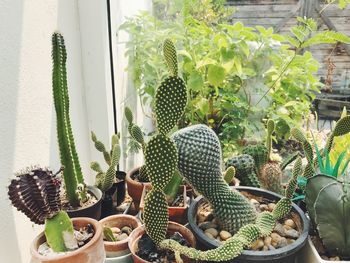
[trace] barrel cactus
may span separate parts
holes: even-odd
[[[264,212],[257,215],[254,208],[247,199],[238,192],[230,189],[221,172],[221,150],[219,141],[215,133],[205,125],[196,125],[175,132],[170,138],[169,134],[183,113],[186,103],[186,88],[183,82],[177,75],[177,65],[170,65],[176,62],[172,55],[177,53],[167,39],[164,48],[165,56],[171,76],[163,81],[157,90],[156,99],[156,114],[158,133],[154,135],[146,145],[145,150],[145,158],[148,175],[153,187],[145,199],[144,216],[145,229],[149,236],[160,248],[174,250],[176,257],[180,254],[196,260],[222,261],[229,260],[239,255],[242,251],[259,237],[269,235],[272,231],[276,220],[284,217],[291,207],[291,198],[283,198],[276,204],[276,208],[271,212]],[[176,240],[165,239],[168,222],[168,209],[164,189],[169,182],[177,168],[190,184],[210,202],[222,225],[235,232],[234,236],[227,240],[224,245],[218,248],[206,251],[201,251],[181,245]],[[287,189],[288,193],[294,191],[295,184],[291,184]]]
[[[64,252],[79,247],[74,237],[73,231],[74,231],[72,223],[66,212],[61,211],[60,188],[60,181],[57,175],[59,173],[53,174],[50,170],[37,167],[34,167],[17,174],[16,178],[12,180],[8,188],[8,194],[13,206],[23,213],[35,224],[45,224],[45,232],[46,240],[50,247],[56,252]]]

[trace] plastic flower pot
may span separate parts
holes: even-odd
[[[144,186],[150,186],[151,184],[150,182],[146,182],[146,183],[134,180],[135,175],[138,174],[139,170],[140,167],[136,167],[128,172],[126,175],[126,179],[128,193],[131,197],[137,209],[139,205],[141,199],[142,193]]]
[[[309,222],[302,210],[297,205],[293,204],[291,212],[297,214],[300,219],[302,230],[299,237],[295,242],[284,247],[273,250],[265,251],[260,251],[244,250],[240,256],[232,260],[226,262],[245,263],[265,262],[274,263],[295,263],[298,251],[303,248],[307,241],[309,226]],[[218,247],[220,244],[217,240],[209,239],[198,226],[196,222],[197,210],[200,205],[205,202],[204,197],[198,196],[191,204],[188,210],[188,219],[190,227],[196,237],[199,244],[206,250]],[[240,186],[235,188],[239,191],[245,191],[253,195],[266,198],[267,200],[274,201],[278,201],[282,196],[269,191],[257,188]],[[306,261],[302,263],[310,263]]]
[[[106,262],[112,263],[125,262],[133,262],[131,254],[128,246],[128,242],[130,237],[123,240],[111,242],[109,241],[104,241],[104,247],[106,254]],[[121,228],[125,226],[129,226],[130,228],[135,229],[140,226],[139,222],[134,216],[126,215],[112,215],[100,220],[100,224],[104,227],[116,227]]]
[[[87,225],[87,224],[91,224],[95,230],[95,234],[89,242],[76,250],[69,252],[52,256],[45,256],[38,253],[38,247],[47,240],[43,232],[36,237],[32,243],[30,250],[32,257],[30,262],[33,263],[103,263],[105,259],[105,252],[103,246],[102,228],[98,221],[90,218],[83,218],[74,218],[72,219],[74,227],[78,229]]]
[[[96,197],[97,201],[97,202],[91,205],[91,206],[80,208],[70,210],[66,210],[70,218],[81,217],[87,217],[92,218],[96,220],[99,220],[101,216],[101,204],[103,195],[101,191],[101,190],[94,186],[87,186],[87,191],[94,195]]]
[[[181,185],[179,188],[179,193],[183,194],[184,206],[179,207],[179,206],[170,207],[172,206],[168,206],[169,217],[169,221],[177,222],[178,223],[183,224],[187,223],[187,216],[188,204],[187,199],[188,201],[187,194],[187,189],[185,185]],[[140,203],[139,210],[143,213],[144,208],[144,204],[147,191],[149,191],[152,187],[150,184],[149,186],[145,186],[143,190]]]
[[[350,263],[350,261],[333,261],[322,259],[312,241],[310,237],[309,237],[306,245],[298,257],[298,262],[303,263],[301,262],[314,263],[328,263],[335,262],[346,263]]]
[[[144,260],[136,255],[136,254],[138,250],[138,242],[142,236],[145,232],[144,224],[133,230],[133,231],[129,237],[129,241],[128,245],[133,257],[134,263],[148,263],[148,261]],[[168,234],[172,235],[176,232],[179,232],[188,242],[191,246],[195,248],[196,246],[196,240],[194,236],[190,230],[184,226],[179,224],[178,223],[169,221],[168,228]],[[184,262],[190,262],[185,258],[183,258]]]

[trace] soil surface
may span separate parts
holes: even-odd
[[[172,262],[176,262],[174,252],[167,250],[162,250],[158,249],[156,245],[150,238],[147,234],[143,234],[138,243],[138,247],[139,249],[136,254],[141,258],[150,262],[156,262],[163,263],[168,262],[168,263]],[[176,232],[174,234],[166,238],[169,238],[175,240],[181,244],[181,245],[188,246],[189,248],[190,244],[187,241],[180,233]]]
[[[87,194],[88,199],[86,202],[82,203],[81,203],[79,207],[73,207],[71,206],[67,197],[65,191],[61,191],[61,201],[62,209],[66,211],[69,210],[74,210],[78,208],[81,209],[81,208],[85,208],[91,206],[97,202],[98,201],[94,194],[88,191]]]
[[[325,260],[334,261],[349,260],[336,255],[331,255],[327,252],[325,247],[323,244],[321,239],[316,235],[311,235],[311,239],[315,247],[321,258]]]

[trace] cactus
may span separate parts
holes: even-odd
[[[50,170],[39,168],[32,168],[17,175],[16,179],[12,180],[8,188],[8,194],[12,203],[17,209],[25,214],[30,220],[36,224],[45,224],[45,232],[46,240],[50,247],[56,252],[63,252],[71,249],[78,248],[77,243],[74,238],[73,229],[73,225],[66,212],[60,211],[61,207],[60,192],[60,185],[59,181],[55,176],[59,173],[53,174]],[[67,243],[68,240],[73,242]]]
[[[268,162],[268,163],[264,165],[261,171],[259,178],[259,180],[262,186],[262,188],[272,191],[279,194],[282,194],[282,171],[279,164],[276,162]]]
[[[98,162],[91,162],[90,166],[93,171],[97,172],[95,185],[103,192],[108,191],[116,180],[115,175],[116,177],[116,168],[118,164],[121,153],[119,142],[119,136],[115,134],[111,138],[112,143],[110,152],[107,152],[105,145],[97,139],[96,135],[91,131],[91,137],[97,150],[103,153],[104,158],[106,162],[109,167],[105,173]]]
[[[60,33],[54,33],[52,37],[52,58],[53,64],[52,77],[53,95],[57,121],[57,133],[61,164],[65,167],[63,174],[65,188],[68,199],[71,206],[76,207],[80,205],[80,201],[85,202],[87,199],[84,180],[79,161],[78,155],[75,146],[74,139],[70,122],[69,111],[69,98],[67,81],[66,64],[67,55],[63,37]],[[80,193],[78,190],[78,186],[83,189]]]
[[[255,171],[255,165],[253,157],[251,155],[243,154],[231,158],[227,160],[225,165],[226,167],[227,168],[231,166],[235,167],[236,171],[236,177],[240,180],[242,185],[256,187],[260,188],[260,184]]]
[[[255,163],[256,169],[257,174],[259,174],[261,170],[261,169],[269,160],[269,152],[265,145],[249,145],[243,149],[242,153],[245,154],[251,155],[253,158]]]
[[[197,125],[180,130],[174,133],[171,138],[167,135],[174,126],[184,110],[186,102],[186,89],[181,81],[175,81],[168,85],[169,77],[161,85],[156,94],[156,113],[158,129],[158,133],[152,137],[146,146],[145,156],[147,169],[153,187],[146,197],[144,211],[144,220],[146,232],[155,243],[162,249],[169,249],[174,251],[177,259],[181,261],[180,254],[196,260],[203,260],[220,261],[229,260],[239,255],[245,247],[249,245],[261,236],[268,236],[272,231],[276,220],[284,217],[291,207],[291,199],[285,198],[280,200],[272,212],[263,212],[257,216],[254,208],[248,200],[236,191],[232,191],[224,180],[221,171],[221,150],[219,141],[215,133],[205,125]],[[215,214],[224,227],[237,233],[225,242],[225,244],[215,249],[205,251],[201,251],[181,245],[176,240],[165,239],[168,222],[168,213],[167,204],[163,188],[171,181],[173,174],[176,170],[176,165],[187,181],[211,203]],[[175,67],[170,63],[175,63],[173,59],[167,59],[168,66],[172,75]],[[293,192],[296,184],[290,184],[287,188],[288,193]],[[172,50],[171,55],[176,51]]]
[[[234,166],[231,166],[227,168],[223,175],[224,177],[225,182],[228,184],[230,184],[233,180],[235,176],[236,172],[236,168],[235,170]]]
[[[350,186],[349,174],[341,178],[336,178],[329,176],[320,174],[309,179],[306,186],[306,196],[305,200],[310,217],[317,229],[320,237],[328,253],[344,257],[350,257],[350,229],[348,226],[348,221],[350,213],[350,204],[349,200]]]
[[[268,150],[268,156],[269,160],[271,158],[272,144],[272,133],[274,132],[275,128],[275,122],[273,120],[269,119],[267,122],[267,132],[266,147]]]

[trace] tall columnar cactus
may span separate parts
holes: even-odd
[[[309,179],[306,186],[306,196],[305,200],[310,217],[318,231],[320,237],[328,252],[332,255],[337,255],[343,257],[350,257],[350,230],[348,222],[349,222],[350,208],[350,178],[349,174],[343,177],[336,178],[329,176],[320,174]]]
[[[86,193],[84,180],[77,152],[75,146],[74,139],[69,116],[69,98],[67,81],[66,64],[67,55],[63,36],[59,33],[54,33],[52,37],[52,58],[53,64],[52,77],[52,81],[54,102],[57,120],[57,124],[56,124],[61,163],[64,167],[63,175],[66,192],[70,205],[76,207],[80,205],[80,201],[85,202],[86,200]]]
[[[196,125],[176,132],[171,139],[167,135],[181,116],[186,103],[186,89],[179,77],[173,75],[171,79],[166,79],[157,90],[156,101],[156,113],[158,128],[158,134],[154,135],[146,146],[145,155],[147,169],[153,187],[145,199],[144,218],[146,232],[160,248],[174,250],[176,255],[183,254],[196,260],[203,260],[222,261],[231,259],[241,253],[244,247],[248,246],[259,237],[269,235],[272,231],[276,220],[285,216],[291,208],[291,200],[287,198],[280,199],[273,212],[264,212],[257,216],[254,209],[248,200],[236,191],[232,191],[224,180],[221,171],[221,153],[219,140],[213,131],[203,125]],[[181,172],[196,190],[204,195],[212,205],[215,213],[224,225],[237,233],[226,241],[224,245],[216,249],[203,252],[180,245],[176,240],[165,239],[168,222],[168,213],[166,199],[163,189],[170,181],[177,166]],[[287,190],[288,193],[293,192],[295,184],[290,184]],[[172,74],[174,65],[169,67]],[[168,48],[164,48],[166,53]],[[172,49],[171,53],[176,52]]]
[[[247,154],[243,154],[231,158],[227,160],[225,164],[226,168],[230,167],[231,166],[235,167],[236,171],[236,176],[241,182],[244,186],[260,187],[260,185],[255,169],[255,163],[253,157]]]
[[[109,166],[106,172],[103,171],[99,163],[95,161],[90,164],[91,169],[98,173],[96,175],[96,180],[95,185],[103,192],[108,191],[116,181],[116,166],[118,165],[121,152],[119,143],[119,139],[118,135],[114,134],[111,139],[111,149],[108,153],[105,146],[102,142],[98,140],[95,134],[91,131],[91,137],[97,150],[103,153],[104,158],[108,166]]]
[[[56,252],[62,252],[79,247],[78,246],[74,238],[73,229],[73,225],[66,212],[60,211],[61,207],[60,192],[60,184],[56,176],[57,175],[46,169],[38,168],[32,168],[17,175],[16,179],[12,179],[7,192],[12,203],[17,209],[25,214],[30,220],[36,224],[45,224],[45,232],[46,240],[50,247]],[[68,239],[72,241],[71,243],[67,243]]]

